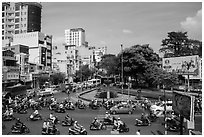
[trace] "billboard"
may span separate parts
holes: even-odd
[[[175,91],[173,93],[173,102],[172,107],[174,111],[178,114],[179,114],[190,121],[193,121],[194,115],[194,103],[195,97],[191,95],[190,95],[187,93]]]
[[[177,57],[167,58],[163,58],[162,63],[164,71],[165,69],[168,72],[174,72],[178,74],[185,75],[189,74],[190,75],[198,75],[199,70],[198,72],[199,67],[198,62],[199,64],[199,56],[197,55],[193,55],[195,56],[189,56]],[[188,64],[190,64],[190,66],[188,69]]]

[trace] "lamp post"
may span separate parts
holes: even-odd
[[[130,93],[129,95],[131,84],[131,77],[129,75],[128,82],[129,80],[128,91],[128,96],[130,99]]]
[[[167,124],[166,111],[166,98],[165,85],[163,83],[163,87],[164,97],[164,117],[165,129],[165,133],[163,134],[167,135],[168,134],[167,131]]]
[[[122,101],[123,99],[123,82],[124,84],[123,77],[124,77],[123,74],[123,45],[121,43],[121,53],[122,51],[121,55],[122,53],[121,58],[121,75],[122,89]]]

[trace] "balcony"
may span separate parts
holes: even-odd
[[[9,31],[14,32],[12,31],[16,28],[12,27],[7,27],[7,31]]]
[[[7,24],[10,25],[14,25],[16,23],[13,21],[7,21]]]
[[[15,13],[15,11],[11,9],[7,9],[7,11],[5,12],[10,13]]]

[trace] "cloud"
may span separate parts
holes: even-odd
[[[125,34],[129,34],[134,33],[132,31],[127,29],[123,29],[122,32]]]
[[[200,11],[197,11],[196,15],[192,17],[187,17],[186,20],[181,22],[180,25],[181,23],[181,28],[188,32],[188,34],[190,37],[191,38],[201,40],[202,38],[202,9],[198,10]]]

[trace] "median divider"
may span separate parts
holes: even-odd
[[[99,88],[94,88],[89,90],[84,91],[81,93],[79,93],[78,98],[79,98],[86,101],[91,102],[91,99],[88,99],[81,96],[83,95],[93,91],[98,89]]]

